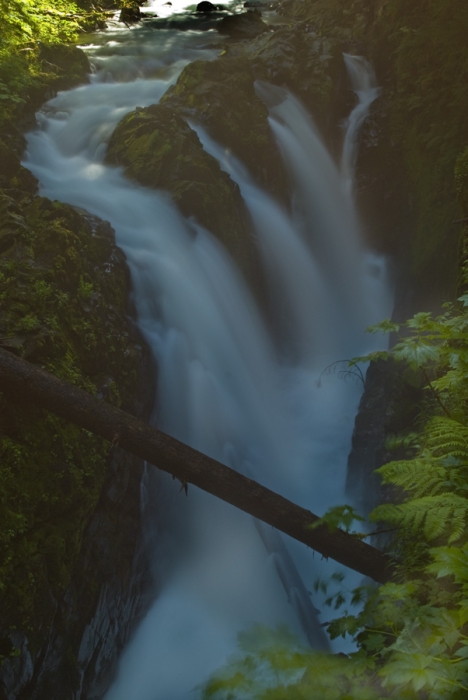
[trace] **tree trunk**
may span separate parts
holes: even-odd
[[[322,525],[311,531],[310,526],[320,518],[279,495],[158,430],[143,423],[121,410],[62,380],[5,350],[0,349],[0,389],[12,399],[35,404],[89,431],[106,439],[176,477],[184,484],[193,484],[272,526],[312,548],[321,554],[380,582],[387,582],[391,575],[392,561],[388,555],[341,530],[330,531]]]

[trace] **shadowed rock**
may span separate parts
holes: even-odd
[[[237,185],[221,170],[217,160],[205,152],[196,134],[178,113],[164,105],[153,105],[147,108],[139,108],[125,117],[118,125],[110,141],[106,160],[112,164],[124,166],[126,175],[146,186],[169,191],[174,202],[185,216],[194,216],[197,221],[217,236],[234,258],[247,278],[254,280],[256,265],[256,250],[248,229],[246,211]]]
[[[217,29],[221,34],[225,34],[231,37],[241,39],[252,39],[258,35],[270,31],[268,26],[261,18],[261,14],[258,8],[245,13],[224,17],[217,25]]]
[[[258,183],[280,198],[284,195],[286,177],[280,157],[268,123],[268,109],[256,94],[254,88],[254,77],[248,60],[243,55],[226,55],[214,61],[196,61],[187,66],[182,72],[176,84],[167,91],[161,102],[204,126],[211,137],[234,153],[245,165]]]

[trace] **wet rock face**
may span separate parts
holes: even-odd
[[[144,602],[141,596],[143,555],[135,557],[140,539],[139,485],[143,467],[142,462],[116,451],[109,455],[109,446],[92,435],[29,405],[19,405],[13,397],[0,394],[1,492],[9,507],[0,511],[0,698],[9,700],[77,697],[87,674],[101,683],[108,682],[111,667]],[[68,206],[36,196],[22,186],[23,171],[10,148],[10,166],[2,181],[8,186],[0,192],[0,341],[1,345],[147,420],[152,402],[152,364],[147,350],[128,313],[129,275],[123,253],[115,245],[112,229],[104,222],[78,212]],[[105,640],[85,631],[93,626],[105,632]]]
[[[258,37],[246,46],[246,53],[256,78],[287,87],[304,102],[317,120],[323,122],[331,116],[333,95],[344,69],[341,50],[336,41],[321,37],[306,25],[302,25],[293,29],[285,26]]]
[[[251,279],[255,276],[256,252],[248,230],[248,219],[238,187],[220,168],[218,161],[204,151],[197,135],[176,111],[165,105],[153,105],[148,108],[135,110],[121,121],[110,140],[107,156],[108,162],[124,166],[126,175],[146,186],[169,191],[174,202],[186,217],[194,216],[197,222],[211,231],[224,244],[247,277]]]
[[[391,360],[386,361],[381,360],[370,363],[366,376],[364,392],[361,399],[355,423],[352,440],[352,447],[348,460],[348,467],[346,485],[346,494],[356,505],[362,514],[367,514],[380,503],[388,499],[390,492],[388,487],[382,488],[379,475],[375,473],[376,469],[393,460],[406,458],[405,450],[400,448],[400,452],[389,450],[385,444],[389,435],[396,435],[405,430],[417,420],[420,403],[423,397],[422,383],[418,384],[410,372],[405,372],[399,364]]]
[[[258,183],[277,195],[284,193],[285,177],[275,142],[269,129],[267,108],[257,96],[254,87],[254,78],[249,61],[239,53],[230,58],[229,54],[214,61],[196,61],[188,65],[183,71],[176,84],[166,92],[161,103],[202,124],[217,142],[229,149],[244,163]]]
[[[18,154],[15,150],[15,143],[10,144],[0,140],[0,160],[1,164],[0,173],[0,189],[12,194],[16,191],[34,194],[37,189],[37,181],[30,171],[23,167]],[[0,255],[2,251],[2,243],[0,239]],[[24,140],[20,138],[19,142],[21,146]]]
[[[142,462],[117,449],[111,460],[107,479],[102,490],[99,502],[84,534],[82,547],[75,566],[70,586],[56,606],[51,628],[43,627],[44,646],[33,660],[29,650],[29,638],[25,635],[18,639],[24,648],[21,658],[6,665],[10,684],[6,684],[6,697],[10,700],[42,700],[46,698],[73,698],[87,700],[102,698],[115,674],[118,655],[127,642],[132,631],[145,613],[150,602],[148,593],[152,583],[145,551],[141,544],[139,498]]]
[[[50,45],[41,45],[39,54],[44,70],[49,76],[49,90],[61,90],[85,83],[89,81],[90,65],[88,59],[85,53],[77,47],[57,44]]]

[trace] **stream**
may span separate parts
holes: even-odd
[[[250,214],[266,280],[270,307],[275,310],[274,329],[224,248],[210,232],[180,214],[165,193],[148,190],[125,179],[120,169],[103,165],[107,143],[117,123],[130,110],[156,103],[190,61],[217,57],[217,32],[113,25],[104,33],[92,36],[85,49],[94,68],[90,84],[60,94],[46,104],[37,116],[39,128],[29,134],[25,164],[40,181],[40,194],[78,207],[111,222],[130,267],[139,326],[152,350],[159,371],[154,423],[162,430],[317,513],[350,501],[345,495],[346,465],[362,385],[323,370],[333,363],[384,347],[384,339],[364,333],[367,326],[391,314],[392,296],[384,260],[365,248],[353,200],[354,173],[360,130],[378,90],[371,67],[360,57],[345,55],[351,85],[359,101],[345,124],[341,162],[336,165],[304,107],[284,88],[258,82],[256,91],[269,107],[271,129],[278,144],[294,189],[293,205],[288,212],[257,185],[245,167],[196,123],[191,124],[205,148],[238,185]],[[156,586],[154,603],[122,655],[117,675],[104,700],[183,700],[200,697],[197,689],[235,651],[237,634],[255,624],[286,625],[305,643],[320,649],[347,650],[345,642],[330,644],[322,625],[333,613],[323,606],[324,594],[310,595],[314,580],[343,570],[347,587],[358,585],[363,578],[330,561],[322,561],[305,547],[190,485],[187,497],[178,482],[149,468],[142,486],[143,517],[152,543]]]

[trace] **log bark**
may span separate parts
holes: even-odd
[[[312,531],[310,527],[319,517],[254,481],[225,466],[153,427],[147,425],[121,410],[62,380],[7,351],[0,349],[0,389],[13,400],[33,403],[113,443],[178,478],[182,483],[193,484],[274,527],[318,552],[378,582],[389,581],[392,571],[392,560],[388,555],[341,530],[331,532],[323,524]]]

